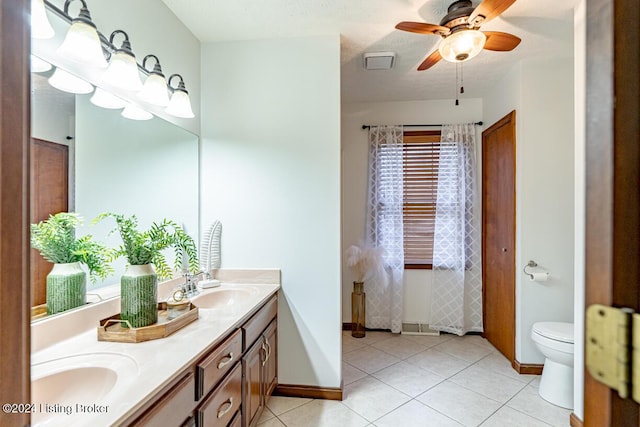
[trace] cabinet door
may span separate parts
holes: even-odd
[[[266,351],[266,362],[264,365],[265,403],[277,384],[277,322],[275,319],[265,331],[264,335]]]
[[[264,406],[263,383],[262,379],[263,363],[265,359],[265,348],[263,339],[258,339],[246,353],[242,360],[243,378],[242,390],[243,398],[242,410],[243,426],[248,427],[256,424]]]

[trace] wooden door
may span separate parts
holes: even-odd
[[[0,85],[2,92],[0,99],[0,245],[0,399],[1,403],[30,403],[30,342],[29,253],[29,171],[30,101],[29,57],[30,35],[30,3],[25,0],[0,0]],[[29,413],[0,411],[0,425],[4,427],[24,426],[30,423]]]
[[[34,223],[44,220],[51,214],[68,211],[68,185],[69,159],[68,146],[38,139],[32,139],[31,144],[31,209],[30,222]],[[46,303],[46,276],[51,270],[52,264],[44,259],[37,250],[31,249],[31,291],[32,305],[38,305]]]
[[[585,273],[586,287],[585,301],[587,306],[596,303],[640,310],[640,62],[640,11],[637,0],[588,0],[587,4],[586,159],[586,269]],[[599,383],[585,370],[584,407],[584,425],[588,427],[614,426],[619,427],[639,425],[639,406],[630,399],[621,399],[616,392]]]
[[[482,141],[482,198],[483,314],[484,336],[503,354],[513,363],[515,359],[515,145],[515,111],[513,111],[483,132]]]

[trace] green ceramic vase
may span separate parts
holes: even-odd
[[[120,318],[129,322],[132,328],[137,328],[151,325],[157,322],[158,318],[157,301],[157,276],[153,267],[150,263],[145,265],[129,265],[121,278],[121,311]]]
[[[86,304],[86,274],[78,261],[74,263],[54,264],[51,272],[47,275],[46,282],[46,301],[48,314],[56,314]]]

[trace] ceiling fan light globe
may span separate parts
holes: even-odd
[[[442,40],[438,48],[442,58],[450,62],[463,62],[473,58],[483,49],[487,38],[483,32],[476,30],[462,30],[454,33]]]

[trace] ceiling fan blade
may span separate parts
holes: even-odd
[[[508,33],[492,31],[485,31],[484,33],[487,38],[483,49],[494,51],[510,51],[517,47],[522,40],[518,37]]]
[[[483,0],[474,10],[467,21],[476,27],[486,22],[498,16],[511,6],[516,0]],[[476,21],[480,18],[479,22]]]
[[[422,71],[428,69],[434,65],[442,59],[441,53],[437,49],[429,55],[420,65],[418,68],[418,71]]]
[[[446,35],[450,33],[450,29],[446,27],[438,25],[426,23],[404,21],[397,24],[395,28],[400,30],[405,31],[422,34],[433,35]]]

